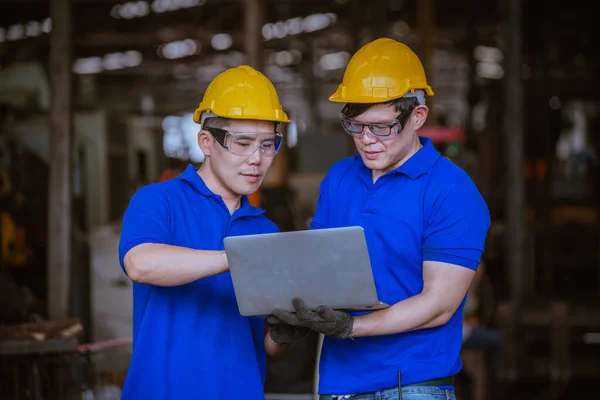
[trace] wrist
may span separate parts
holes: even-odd
[[[224,250],[222,251],[218,251],[217,254],[217,263],[219,272],[222,273],[229,271],[229,266],[227,256],[225,251]]]
[[[352,329],[350,336],[352,338],[357,337],[368,336],[366,333],[367,328],[366,323],[364,316],[355,316],[353,320]]]

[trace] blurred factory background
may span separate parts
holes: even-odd
[[[285,127],[285,146],[260,192],[252,197],[284,231],[306,229],[316,204],[319,182],[334,162],[355,152],[352,140],[339,125],[340,105],[326,100],[339,84],[349,58],[362,45],[378,37],[390,37],[408,44],[422,58],[436,97],[429,99],[430,118],[420,134],[431,137],[439,150],[471,174],[488,203],[493,219],[485,254],[486,270],[472,315],[478,325],[502,333],[501,360],[494,360],[485,349],[465,350],[465,370],[457,386],[461,399],[577,398],[600,378],[600,282],[599,77],[600,57],[593,40],[600,32],[590,1],[354,0],[0,0],[0,391],[31,399],[78,398],[117,398],[131,354],[131,285],[118,266],[117,251],[121,218],[132,194],[142,185],[173,177],[189,163],[198,165],[203,160],[192,115],[211,79],[227,68],[247,63],[263,71],[274,83],[292,123]],[[266,388],[269,398],[313,398],[318,339],[312,336],[285,358],[270,361]]]

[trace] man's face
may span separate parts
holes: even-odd
[[[368,127],[365,127],[362,135],[353,135],[353,139],[357,149],[367,167],[374,171],[384,174],[396,168],[403,162],[405,158],[413,149],[415,143],[416,129],[422,125],[427,114],[427,108],[422,105],[413,110],[411,115],[403,128],[398,124],[392,128],[389,136],[384,137],[380,137],[373,134]],[[398,118],[399,113],[393,105],[378,104],[371,107],[363,113],[351,119],[358,123],[377,125],[382,125],[389,124],[393,121]],[[424,111],[424,118],[420,117]],[[401,130],[400,134],[397,133]]]
[[[225,144],[230,150],[224,149],[213,136],[209,151],[211,169],[219,185],[226,191],[234,195],[246,195],[256,192],[263,181],[273,161],[274,156],[269,156],[267,151],[263,152],[260,146],[267,148],[274,145],[274,124],[266,121],[246,120],[230,120],[229,125],[224,129],[232,133],[226,136]],[[247,155],[243,153],[252,153]]]

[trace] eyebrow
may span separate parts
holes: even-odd
[[[387,125],[394,122],[397,118],[392,118],[394,119],[388,120],[371,121],[367,122],[359,121],[355,119],[352,119],[352,121],[365,125],[376,125],[380,124]]]
[[[252,136],[246,135],[235,135],[236,139],[241,140],[254,140],[257,138]]]

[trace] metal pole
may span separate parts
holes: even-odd
[[[72,89],[71,4],[70,0],[52,0],[50,4],[50,14],[53,26],[50,38],[50,76],[52,87],[52,101],[50,113],[49,162],[48,229],[48,264],[47,293],[49,318],[54,319],[67,317],[69,310],[69,299],[71,255],[71,148],[72,122]]]
[[[245,31],[244,46],[245,51],[249,65],[260,71],[264,69],[263,48],[264,39],[262,35],[262,28],[265,22],[264,0],[244,0],[244,4],[245,8],[244,13],[244,27]]]
[[[524,184],[524,137],[523,114],[523,88],[521,76],[522,59],[521,55],[522,17],[522,5],[521,0],[508,0],[508,16],[505,33],[506,37],[506,72],[504,81],[505,97],[505,118],[504,131],[507,167],[506,216],[506,251],[512,300],[518,310],[524,295],[524,269],[534,267],[525,265],[524,261],[525,251],[525,210],[526,206]]]

